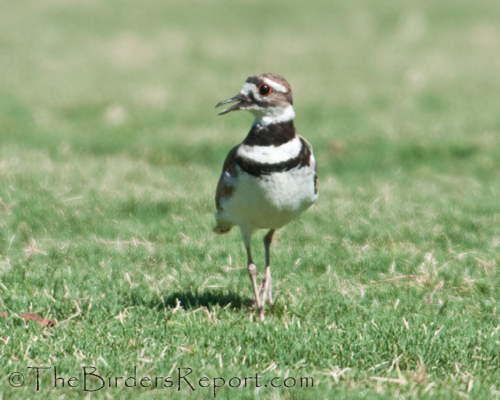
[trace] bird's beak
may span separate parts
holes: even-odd
[[[228,108],[221,111],[218,115],[222,115],[231,112],[231,111],[240,110],[251,102],[249,98],[244,94],[243,93],[239,93],[239,94],[229,99],[219,102],[216,106],[216,108],[222,105],[235,102],[240,102]]]

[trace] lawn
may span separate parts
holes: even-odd
[[[249,1],[15,0],[0,3],[0,313],[0,398],[198,398],[318,399],[461,398],[488,399],[500,397],[500,318],[498,314],[500,246],[500,3],[488,0],[436,2],[369,1]],[[252,292],[242,240],[237,229],[222,237],[213,236],[214,191],[226,153],[246,136],[253,118],[244,112],[218,117],[214,105],[238,92],[247,77],[264,71],[285,75],[293,88],[297,130],[314,146],[320,177],[318,202],[298,219],[278,232],[270,253],[276,304],[261,323],[251,303]],[[253,251],[260,275],[264,272],[263,231],[254,238]],[[55,321],[51,328],[21,317],[28,312]]]

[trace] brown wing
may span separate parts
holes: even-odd
[[[315,173],[314,178],[314,193],[317,194],[318,192],[318,166],[316,162],[315,161],[314,168]],[[298,135],[306,144],[309,148],[312,155],[313,148],[311,144],[304,138],[302,136]]]
[[[215,198],[216,208],[219,213],[221,211],[221,207],[220,200],[231,196],[233,192],[234,188],[231,181],[232,181],[236,174],[236,167],[235,156],[238,146],[236,146],[229,152],[225,160],[223,167],[222,173],[219,180],[216,190]]]
[[[318,168],[317,164],[315,164],[315,168],[314,183],[314,193],[317,194],[318,192]]]

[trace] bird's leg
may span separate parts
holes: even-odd
[[[266,283],[266,290],[268,301],[270,306],[274,306],[274,304],[272,296],[272,283],[270,266],[267,266],[266,269],[266,277],[265,275]]]
[[[261,297],[262,304],[264,305],[267,298],[271,306],[273,306],[272,291],[272,283],[270,265],[270,246],[275,230],[271,229],[264,238],[265,253],[266,261],[266,272],[259,289]]]
[[[262,311],[263,305],[260,300],[256,279],[256,267],[252,260],[250,247],[251,239],[251,234],[244,234],[245,247],[247,252],[248,264],[248,270],[254,291],[255,301],[260,314],[261,314],[261,319],[263,319],[263,315]]]

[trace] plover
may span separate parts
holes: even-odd
[[[227,234],[233,226],[238,225],[241,230],[248,258],[248,269],[254,292],[254,299],[260,315],[260,319],[264,320],[263,308],[267,299],[273,306],[269,248],[275,231],[290,222],[315,202],[318,196],[317,183],[318,179],[317,166],[310,146],[306,140],[297,134],[293,122],[295,115],[293,107],[292,92],[290,85],[282,76],[271,73],[263,73],[248,78],[239,94],[227,100],[219,102],[216,107],[233,102],[237,103],[219,113],[220,115],[239,110],[249,110],[255,117],[251,130],[241,144],[232,149],[225,160],[215,195],[216,209],[215,216],[217,225],[213,231],[217,234]],[[266,265],[265,275],[259,288],[256,282],[256,268],[251,255],[251,236],[258,229],[269,229],[264,238]]]

